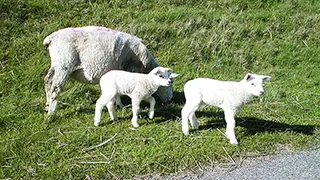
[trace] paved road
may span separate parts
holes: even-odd
[[[238,168],[231,171],[221,170],[214,170],[210,172],[206,172],[198,179],[207,180],[212,179],[235,180],[256,180],[254,179],[263,180],[320,180],[320,149],[310,151],[306,151],[285,155],[271,156],[267,158],[258,158],[258,160],[252,159],[245,162]]]
[[[256,180],[320,180],[320,148],[315,150],[298,152],[282,155],[269,156],[256,158],[252,158],[244,160],[239,167],[233,168],[221,168],[217,167],[211,170],[207,170],[199,177],[192,175],[182,175],[164,178],[167,179],[175,179],[192,180],[196,179],[203,180]]]

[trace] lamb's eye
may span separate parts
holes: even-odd
[[[159,75],[159,77],[164,78],[164,76],[163,75]]]
[[[252,83],[250,84],[254,86],[256,84]]]

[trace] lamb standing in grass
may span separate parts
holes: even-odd
[[[230,140],[230,144],[238,144],[237,140],[235,136],[235,127],[236,123],[234,117],[237,111],[254,96],[262,96],[264,93],[263,84],[263,80],[269,80],[272,78],[268,76],[253,74],[247,74],[243,80],[239,82],[223,81],[216,80],[207,78],[200,78],[188,81],[184,87],[184,92],[186,100],[186,103],[181,112],[182,116],[182,130],[185,135],[189,135],[188,118],[190,121],[191,125],[194,129],[198,129],[199,127],[195,112],[200,106],[203,103],[208,105],[220,107],[224,110],[225,118],[227,124],[226,131],[226,135]]]
[[[70,28],[62,29],[54,32],[45,38],[43,44],[48,48],[51,58],[51,66],[48,73],[45,78],[45,88],[47,100],[46,105],[46,109],[49,114],[55,113],[57,110],[58,97],[61,92],[64,85],[69,76],[80,82],[87,83],[91,83],[95,84],[99,82],[100,77],[107,72],[114,69],[143,73],[148,73],[154,68],[159,66],[157,62],[146,47],[140,38],[133,35],[103,27],[91,26],[86,27]],[[169,102],[172,98],[172,86],[164,87],[158,89],[157,94],[164,103]]]
[[[174,78],[178,76],[178,74],[172,73],[165,78],[166,72],[173,72],[170,68],[157,67],[152,70],[149,74],[132,73],[124,71],[114,70],[110,71],[101,77],[100,82],[101,89],[102,93],[101,97],[97,100],[96,105],[94,121],[94,125],[97,126],[99,125],[101,118],[101,113],[104,106],[107,106],[110,117],[113,120],[117,120],[118,118],[114,110],[114,104],[119,98],[120,95],[127,95],[131,98],[132,102],[132,111],[133,115],[132,120],[132,125],[137,128],[139,125],[137,121],[140,102],[144,99],[150,103],[149,118],[152,119],[154,114],[155,99],[151,95],[156,92],[159,87],[162,86],[168,87],[172,83]]]

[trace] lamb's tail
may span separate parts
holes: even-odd
[[[44,39],[43,44],[45,47],[48,47],[53,39],[55,38],[56,34],[56,32],[53,33],[49,35]]]

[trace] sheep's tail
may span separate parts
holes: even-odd
[[[53,33],[49,35],[44,39],[43,44],[46,48],[47,47],[51,44],[51,42],[54,38],[56,35],[55,31],[54,33]]]

